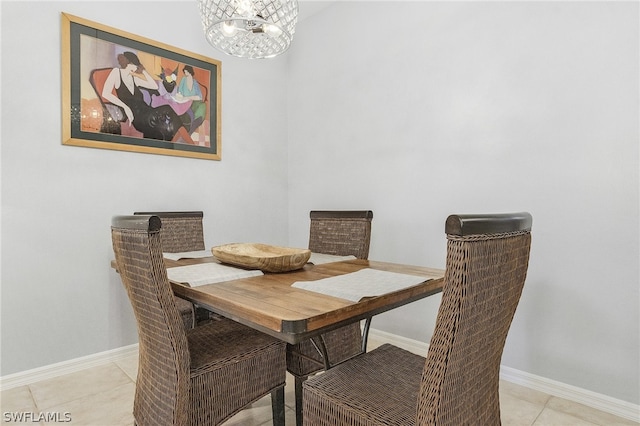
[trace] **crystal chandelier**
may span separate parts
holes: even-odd
[[[298,0],[199,0],[200,11],[204,32],[209,43],[214,47],[229,55],[246,58],[269,58],[279,55],[288,49],[292,40],[298,15]]]

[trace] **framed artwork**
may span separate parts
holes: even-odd
[[[68,145],[217,160],[221,160],[221,62],[64,13],[62,15],[62,144]]]

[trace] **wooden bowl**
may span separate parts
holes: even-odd
[[[286,272],[302,268],[310,258],[311,252],[307,249],[301,249],[282,247],[256,243],[235,243],[214,247],[211,249],[213,256],[222,262],[250,269],[259,269],[265,272]]]

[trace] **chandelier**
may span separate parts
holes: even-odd
[[[269,58],[279,55],[288,49],[292,41],[298,14],[298,0],[199,0],[200,13],[206,38],[213,47],[229,55],[245,58]]]

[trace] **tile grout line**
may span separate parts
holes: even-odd
[[[136,379],[132,378],[127,371],[118,364],[118,361],[113,361],[113,365],[114,363],[127,377],[135,386],[136,384]]]
[[[533,420],[530,426],[536,425],[535,424],[542,414],[547,407],[548,404],[552,397],[551,395],[547,395],[547,398],[539,413],[537,415]]]

